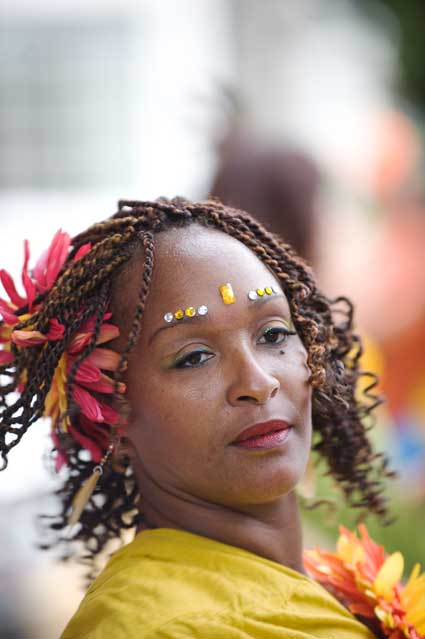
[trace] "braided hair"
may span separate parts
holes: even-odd
[[[310,268],[290,247],[244,212],[225,206],[213,199],[197,203],[180,198],[169,200],[160,197],[156,202],[120,200],[118,213],[73,238],[69,255],[50,290],[39,296],[35,302],[43,302],[31,319],[31,326],[42,332],[46,330],[51,319],[56,317],[65,328],[61,341],[47,341],[37,349],[17,349],[12,343],[14,374],[8,373],[10,381],[0,389],[0,455],[6,468],[8,454],[34,422],[41,417],[56,366],[73,336],[88,317],[95,317],[92,337],[74,363],[67,381],[67,396],[70,414],[79,408],[72,404],[72,388],[79,367],[95,348],[104,315],[110,303],[113,287],[127,262],[142,248],[144,265],[135,311],[114,377],[115,391],[114,398],[121,411],[127,410],[122,397],[117,391],[131,352],[138,341],[153,270],[156,234],[175,228],[196,224],[222,231],[243,243],[275,274],[288,300],[294,325],[307,351],[312,395],[313,449],[327,462],[327,471],[338,484],[350,505],[363,508],[383,518],[388,514],[382,479],[391,476],[385,455],[374,452],[367,432],[373,424],[373,411],[382,400],[374,392],[377,382],[376,375],[360,371],[361,340],[353,330],[353,306],[345,296],[330,300],[318,290]],[[124,456],[119,463],[108,463],[81,517],[79,529],[72,540],[84,544],[86,561],[93,561],[111,539],[121,538],[125,529],[132,529],[143,520],[143,504],[129,458]],[[56,543],[67,524],[67,516],[74,497],[81,485],[92,473],[95,462],[89,459],[83,446],[67,433],[59,433],[54,455],[66,450],[67,474],[62,485],[56,492],[62,502],[59,515],[47,516],[49,530],[55,531]],[[27,380],[18,398],[11,403],[5,399],[16,390],[23,371]],[[370,378],[370,382],[360,394],[358,389],[360,377]],[[76,253],[89,242],[92,248],[76,261]],[[110,435],[114,428],[106,423],[101,425]],[[23,316],[28,309],[23,307],[15,314]],[[29,324],[24,319],[17,328],[22,329]],[[0,375],[8,368],[2,365]]]

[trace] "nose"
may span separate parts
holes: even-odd
[[[268,371],[264,367],[255,355],[248,349],[237,355],[232,353],[231,363],[235,375],[233,383],[231,383],[228,389],[228,401],[233,406],[239,406],[243,403],[265,404],[279,392],[280,384],[278,378]]]

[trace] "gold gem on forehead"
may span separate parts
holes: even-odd
[[[163,316],[164,322],[170,323],[174,320],[180,321],[185,318],[189,318],[193,317],[197,315],[204,316],[208,314],[208,308],[206,305],[202,305],[197,308],[191,306],[184,309],[179,309],[174,312],[168,312]]]
[[[279,293],[279,290],[274,286],[267,286],[265,287],[260,287],[254,290],[250,290],[247,294],[249,300],[254,301],[260,298]]]
[[[227,283],[220,286],[219,289],[224,304],[229,305],[234,303],[236,299],[233,290],[231,283]]]

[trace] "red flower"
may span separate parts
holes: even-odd
[[[120,358],[117,353],[99,346],[119,336],[119,328],[106,321],[112,317],[109,311],[104,316],[94,351],[82,361],[77,369],[73,383],[72,398],[79,407],[79,413],[71,420],[68,415],[68,387],[70,374],[76,361],[93,337],[96,321],[94,314],[81,326],[62,355],[55,370],[51,386],[45,400],[44,415],[51,418],[53,444],[57,450],[56,465],[57,471],[67,462],[66,453],[60,449],[59,430],[68,431],[78,444],[89,451],[94,462],[99,462],[107,448],[109,431],[118,421],[119,415],[113,408],[98,399],[99,395],[111,395],[115,389],[115,381],[107,374],[116,371]],[[48,341],[58,341],[63,339],[65,328],[56,318],[50,319],[47,332],[43,333],[33,328],[29,322],[25,329],[13,330],[20,322],[30,320],[42,303],[36,303],[37,296],[44,294],[53,287],[68,257],[71,240],[69,235],[59,230],[54,236],[49,248],[42,253],[31,274],[28,270],[30,255],[28,242],[24,241],[24,263],[22,271],[22,282],[25,295],[19,293],[10,274],[5,269],[0,270],[0,280],[9,299],[0,299],[0,367],[13,365],[14,357],[10,347],[12,343],[21,348],[29,348],[40,345]],[[89,243],[80,247],[75,256],[74,261],[81,259],[91,250]],[[21,393],[25,384],[26,374],[24,370],[18,387]],[[119,382],[116,389],[119,393],[125,393],[125,385]],[[27,312],[18,316],[17,311],[26,307]]]

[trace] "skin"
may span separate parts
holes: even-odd
[[[124,448],[130,456],[142,497],[143,510],[148,520],[157,526],[185,530],[242,548],[302,572],[302,537],[295,488],[305,471],[311,445],[311,390],[306,351],[298,335],[285,335],[291,326],[289,305],[283,293],[255,303],[248,299],[247,292],[260,286],[275,285],[281,291],[279,283],[269,269],[243,244],[221,232],[197,226],[171,230],[156,236],[154,273],[144,315],[140,339],[130,358],[126,379],[131,415]],[[249,450],[237,448],[230,443],[247,427],[271,419],[284,419],[292,426],[287,441],[278,448]],[[124,337],[127,333],[141,279],[142,261],[139,255],[130,262],[115,288],[114,307]],[[209,311],[207,317],[184,319],[175,326],[167,325],[163,318],[166,312],[207,304]],[[223,303],[217,287],[230,281],[237,299],[231,306]]]

